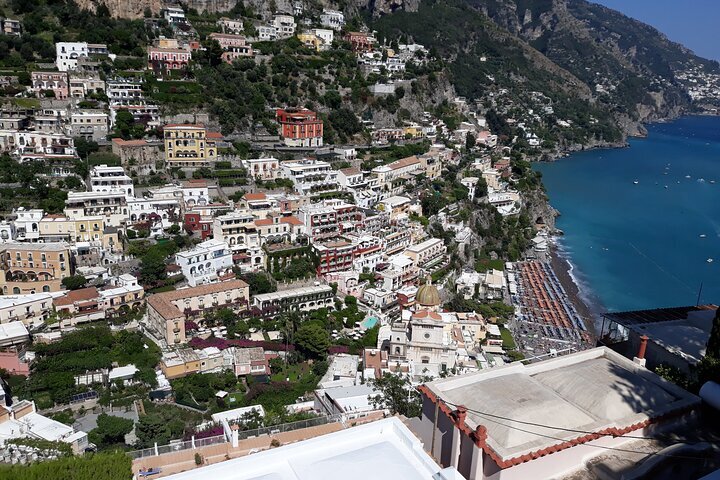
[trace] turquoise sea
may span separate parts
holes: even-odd
[[[573,264],[573,273],[588,303],[598,311],[620,311],[696,304],[702,284],[701,303],[720,303],[720,117],[704,117],[692,116],[668,123],[650,125],[647,139],[631,139],[629,148],[581,152],[555,162],[534,164],[541,173],[552,205],[561,212],[556,225],[566,233],[559,241],[560,250]]]

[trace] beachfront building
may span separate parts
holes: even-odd
[[[167,124],[163,130],[163,134],[165,145],[165,159],[167,167],[173,167],[196,168],[209,166],[216,161],[217,157],[216,143],[214,139],[209,138],[207,129],[203,125],[187,124]]]

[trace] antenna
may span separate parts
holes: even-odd
[[[696,306],[699,306],[700,304],[701,295],[703,287],[703,283],[701,280],[701,284],[699,288],[698,295],[697,299]]]

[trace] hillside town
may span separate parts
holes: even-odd
[[[0,463],[21,466],[114,451],[132,464],[124,478],[233,478],[241,470],[250,478],[335,478],[329,450],[345,468],[365,459],[363,477],[449,479],[594,478],[598,472],[622,467],[663,450],[669,441],[642,436],[653,428],[713,441],[702,422],[700,397],[662,378],[654,367],[667,364],[686,374],[703,356],[683,349],[661,325],[671,321],[702,330],[698,342],[704,345],[717,318],[715,305],[614,316],[600,321],[584,308],[565,272],[557,272],[554,219],[531,163],[548,145],[539,128],[551,116],[557,129],[573,129],[573,122],[556,116],[551,99],[536,91],[522,107],[498,87],[489,104],[454,96],[432,105],[403,103],[396,118],[357,115],[341,103],[355,94],[354,77],[330,78],[331,67],[318,64],[317,84],[309,85],[307,71],[287,82],[292,58],[344,58],[369,87],[361,90],[376,106],[411,101],[440,58],[423,45],[397,38],[381,38],[359,19],[298,2],[262,18],[238,11],[208,17],[173,4],[142,20],[153,36],[138,55],[99,43],[55,41],[55,63],[37,63],[27,76],[3,75],[0,123]],[[272,69],[265,88],[288,84],[288,92],[317,90],[320,103],[290,96],[281,101],[223,105],[225,114],[192,106],[207,90],[193,73],[205,67],[251,72]],[[19,19],[3,18],[2,35],[21,37],[25,27]],[[229,123],[234,109],[259,109],[253,123]],[[388,476],[397,467],[405,476]]]

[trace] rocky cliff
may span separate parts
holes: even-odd
[[[79,8],[95,12],[99,6],[104,4],[108,9],[112,17],[119,18],[139,19],[144,17],[144,11],[149,10],[153,15],[157,15],[161,10],[163,6],[163,0],[74,0]]]
[[[356,0],[355,4],[357,8],[371,12],[373,16],[377,17],[399,11],[417,12],[420,4],[420,0]]]
[[[592,90],[596,99],[616,109],[620,123],[628,124],[629,134],[639,123],[677,116],[690,108],[690,99],[676,77],[676,72],[686,70],[690,64],[700,64],[716,70],[716,64],[696,56],[683,46],[673,42],[656,29],[608,8],[582,0],[541,0],[529,2],[524,0],[463,0],[469,5],[481,11],[495,23],[525,41],[555,63],[574,74]]]

